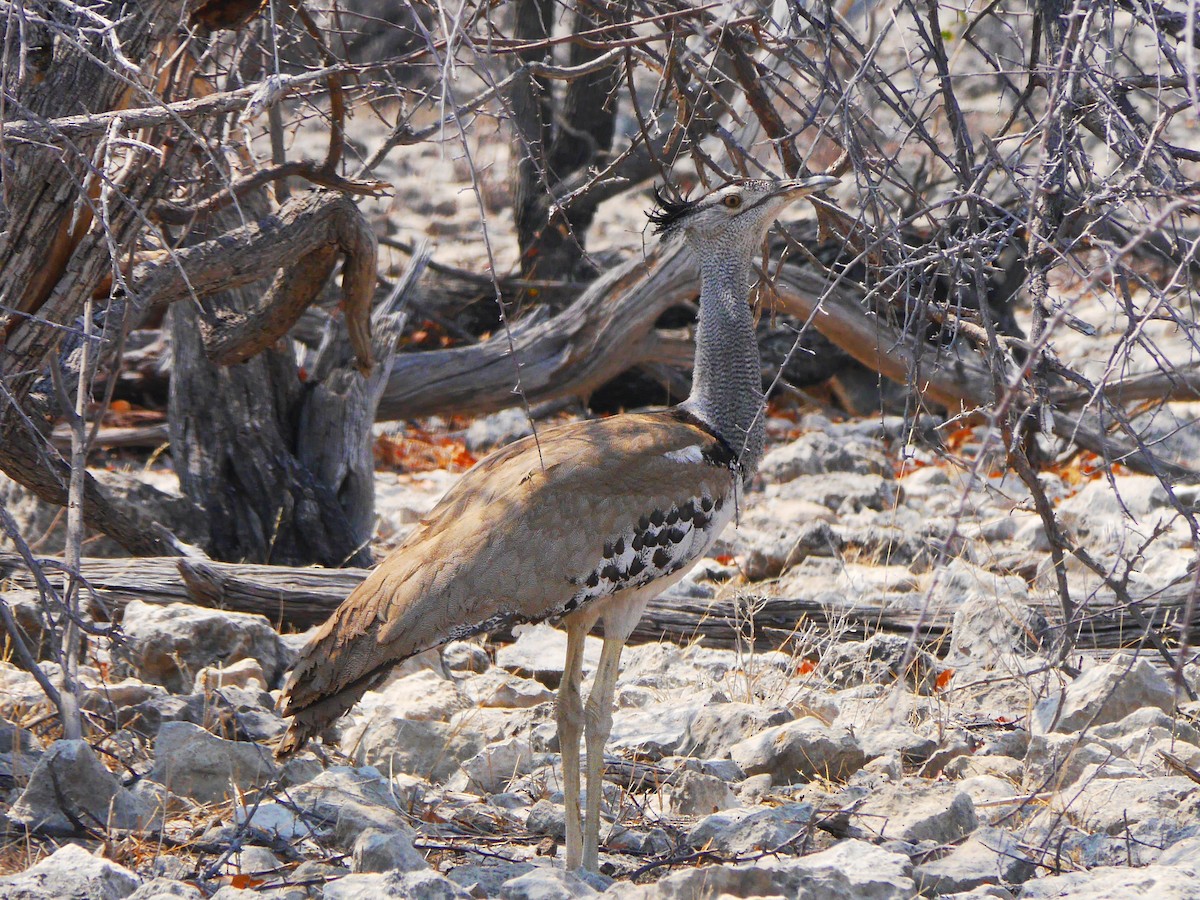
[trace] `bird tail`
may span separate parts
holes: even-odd
[[[286,733],[274,752],[275,758],[280,761],[286,760],[303,748],[309,739],[317,732],[318,728],[305,724],[298,718],[293,718]]]
[[[300,665],[294,671],[284,691],[282,703],[284,714],[292,717],[287,731],[275,751],[275,758],[282,760],[302,749],[309,739],[319,734],[350,710],[365,692],[378,684],[392,667],[390,663],[333,692],[325,694],[306,693],[303,707],[298,706],[297,686],[305,671]]]

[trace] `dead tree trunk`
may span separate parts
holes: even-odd
[[[583,265],[586,233],[595,215],[599,200],[583,194],[564,209],[554,207],[570,178],[586,171],[610,152],[615,134],[616,112],[615,91],[621,77],[616,62],[569,80],[559,104],[555,102],[548,81],[531,74],[515,81],[511,95],[514,123],[521,146],[516,167],[514,215],[521,256],[521,270],[524,277],[548,280],[589,280],[597,274],[592,267]],[[533,40],[550,38],[555,4],[546,0],[520,0],[516,5],[516,35]],[[605,50],[579,41],[570,45],[570,66],[577,68],[600,58]],[[570,27],[577,33],[596,24],[581,12],[576,13]],[[526,63],[548,51],[526,51],[517,58]]]
[[[201,176],[217,161],[200,148],[227,137],[227,120],[263,94],[256,86],[172,102],[172,91],[189,81],[179,76],[180,55],[170,52],[182,23],[183,3],[159,0],[131,8],[127,3],[41,8],[6,37],[4,151],[0,156],[3,196],[0,253],[0,468],[48,502],[66,504],[69,468],[46,434],[57,410],[72,407],[74,351],[84,339],[92,342],[93,359],[111,357],[124,334],[154,305],[186,300],[179,317],[175,411],[184,485],[215,517],[208,530],[214,551],[232,558],[339,564],[368,561],[362,550],[371,530],[369,430],[380,385],[352,371],[373,366],[368,322],[374,289],[376,253],[373,234],[352,202],[337,193],[311,192],[273,214],[261,207],[241,227],[180,248],[163,222],[187,223],[194,234],[221,221],[214,213],[238,194],[242,210],[253,210],[253,189],[270,178],[236,180],[230,170],[211,193],[189,194],[214,187]],[[273,348],[320,290],[342,257],[345,319],[357,359],[324,368],[322,378],[303,385],[289,352]],[[111,498],[87,476],[82,499],[86,520],[134,553],[164,555],[182,549],[135,508]],[[322,184],[363,192],[374,186],[341,179],[329,165],[293,164],[292,169]],[[96,334],[86,336],[77,323],[88,303],[95,305]],[[274,282],[251,304],[251,287],[277,272]],[[390,359],[393,340],[375,345],[377,355]],[[265,351],[268,356],[236,369],[216,369],[241,364]],[[198,406],[181,412],[180,395]],[[198,464],[196,453],[210,452],[213,460]]]
[[[205,549],[217,559],[293,565],[316,563],[327,566],[368,565],[372,561],[367,546],[374,527],[373,459],[371,449],[371,428],[399,330],[400,319],[381,306],[374,319],[373,356],[382,363],[366,378],[356,371],[343,319],[332,320],[320,350],[307,368],[298,363],[290,346],[271,346],[238,365],[215,363],[211,324],[219,312],[227,322],[233,313],[249,321],[262,289],[243,288],[215,295],[199,304],[176,303],[170,312],[174,362],[169,411],[172,453],[184,492],[203,508],[207,517]],[[337,257],[337,243],[332,241],[297,263],[286,275],[293,293],[312,298],[327,280]],[[392,301],[402,304],[426,260],[418,253]],[[373,258],[374,240],[364,222],[355,227],[343,224]],[[291,207],[319,207],[333,198],[316,194],[292,202]]]
[[[140,224],[140,208],[161,187],[162,165],[136,148],[128,151],[122,166],[97,151],[105,139],[105,128],[58,143],[44,135],[27,139],[7,134],[0,162],[0,383],[0,469],[51,503],[66,504],[69,467],[44,438],[51,414],[59,407],[48,378],[48,365],[59,365],[59,350],[63,339],[77,333],[76,321],[101,280],[112,275],[116,257],[122,257],[133,247]],[[6,63],[3,67],[6,117],[42,124],[65,113],[94,117],[119,106],[144,88],[126,68],[137,63],[151,71],[154,56],[178,26],[183,4],[177,0],[156,0],[133,7],[113,2],[90,6],[90,27],[73,29],[70,14],[34,2],[25,14],[0,21]],[[174,553],[173,545],[135,510],[114,504],[92,478],[84,479],[84,511],[88,521],[136,553]],[[95,16],[113,22],[111,32],[96,28]],[[66,358],[64,384],[73,384]],[[114,57],[113,47],[121,47],[121,65]]]

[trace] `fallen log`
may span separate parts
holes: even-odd
[[[700,285],[683,246],[657,247],[643,259],[634,259],[598,278],[572,306],[555,316],[531,315],[477,345],[396,355],[377,414],[377,420],[416,418],[433,414],[482,414],[510,407],[521,400],[512,388],[518,383],[528,404],[570,396],[584,397],[629,368],[642,363],[660,361],[661,340],[654,332],[654,323],[664,311],[694,298]]]
[[[806,632],[856,641],[877,633],[916,634],[923,645],[936,647],[948,636],[955,610],[951,605],[924,610],[921,594],[890,596],[887,602],[848,602],[836,605],[803,596],[763,597],[750,588],[741,593],[712,599],[694,598],[675,588],[653,600],[630,640],[634,643],[665,641],[724,648],[753,646],[760,650],[786,648],[803,650]],[[368,573],[364,568],[324,569],[226,563],[163,557],[128,559],[84,559],[81,571],[99,613],[116,620],[133,600],[156,604],[190,602],[200,606],[265,615],[279,630],[303,630],[322,622]],[[1118,605],[1100,606],[1095,603],[1085,613],[1077,646],[1080,650],[1137,647],[1144,639],[1144,632],[1126,609]],[[1138,600],[1154,628],[1173,637],[1179,633],[1179,620],[1188,608],[1191,577]],[[34,579],[16,555],[0,553],[0,573],[10,567],[9,580],[18,589],[37,590]],[[1058,609],[1057,598],[1048,596],[1045,602],[1032,599],[1030,604],[1054,622]],[[1193,645],[1200,641],[1200,611],[1195,611],[1188,631]]]
[[[169,442],[169,426],[165,423],[152,425],[101,427],[98,431],[93,446],[97,447],[118,448],[132,447],[157,448]],[[60,450],[70,449],[70,435],[68,426],[56,426],[52,432],[51,439],[54,446]]]

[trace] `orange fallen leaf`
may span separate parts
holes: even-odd
[[[817,663],[811,660],[805,659],[797,666],[796,674],[801,676],[810,674],[817,668]]]
[[[945,689],[952,679],[955,673],[954,669],[948,668],[939,673],[935,681],[936,690],[940,691]]]
[[[945,446],[951,450],[957,450],[965,444],[969,438],[974,435],[974,428],[970,426],[963,426],[950,433],[944,440]]]

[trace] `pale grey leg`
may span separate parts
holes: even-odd
[[[625,638],[605,637],[600,660],[585,710],[586,728],[587,776],[586,814],[583,849],[583,867],[590,871],[596,871],[598,864],[600,809],[602,794],[604,748],[612,728],[613,695],[619,671],[620,660]]]
[[[581,690],[584,642],[591,623],[566,621],[568,644],[563,676],[559,687],[557,702],[558,734],[562,761],[566,835],[566,865],[568,869],[579,869],[582,859],[583,832],[580,813],[580,740],[584,725],[584,710]]]

